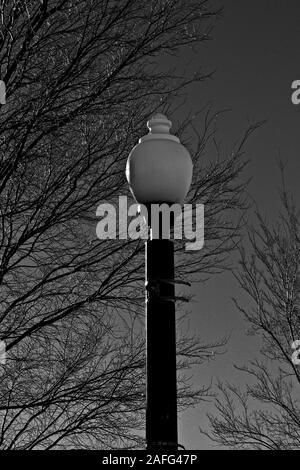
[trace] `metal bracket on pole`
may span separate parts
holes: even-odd
[[[152,444],[155,449],[161,451],[165,450],[166,448],[169,449],[178,450],[178,447],[182,447],[185,449],[183,446],[174,442],[168,442],[160,441],[158,442],[153,442]]]
[[[171,284],[179,284],[191,286],[191,283],[187,282],[187,281],[172,279],[157,279],[161,282]]]
[[[148,281],[145,285],[147,294],[146,303],[147,301],[148,303],[150,294],[153,294],[154,298],[153,300],[158,301],[156,302],[165,301],[175,302],[178,300],[185,302],[189,302],[189,298],[182,296],[167,296],[161,295],[161,284],[173,284],[171,285],[178,284],[191,285],[191,284],[185,281],[180,280],[168,279],[153,279]]]

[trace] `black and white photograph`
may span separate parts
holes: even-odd
[[[300,67],[300,1],[289,0],[0,0],[0,468],[6,469],[18,455],[23,466],[36,459],[55,466],[62,456],[66,465],[141,467],[151,465],[212,466],[221,455],[221,465],[252,452],[300,450]]]

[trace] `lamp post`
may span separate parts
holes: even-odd
[[[153,238],[152,221],[148,216],[150,236],[146,243],[145,249],[146,259],[146,273],[145,277],[146,293],[146,368],[147,374],[146,397],[146,434],[147,450],[153,451],[162,450],[176,450],[178,446],[177,417],[176,339],[175,298],[174,263],[174,246],[172,240],[164,238],[160,228],[158,238]],[[131,191],[137,202],[143,204],[151,211],[151,204],[174,203],[182,203],[190,187],[193,167],[190,155],[176,136],[170,134],[171,122],[163,114],[157,114],[147,123],[149,133],[139,139],[139,143],[133,148],[127,160],[126,173]]]

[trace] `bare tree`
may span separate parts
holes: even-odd
[[[138,240],[98,240],[95,235],[97,205],[103,201],[115,202],[118,196],[128,194],[124,172],[127,155],[144,131],[144,123],[157,108],[172,115],[189,84],[202,80],[208,75],[197,70],[185,75],[176,64],[176,56],[182,48],[196,46],[209,38],[214,19],[220,13],[206,1],[128,0],[54,0],[10,1],[0,0],[1,32],[0,54],[1,76],[7,87],[6,105],[0,109],[0,279],[1,293],[0,316],[0,337],[7,345],[7,363],[2,369],[0,388],[0,449],[103,448],[141,446],[144,405],[143,266],[143,244]],[[222,267],[239,234],[239,216],[245,208],[243,193],[245,185],[239,178],[245,164],[241,156],[245,140],[225,161],[221,157],[212,164],[205,163],[204,157],[208,142],[214,142],[214,115],[206,113],[201,132],[189,118],[177,131],[191,148],[195,165],[195,174],[188,201],[206,203],[206,247],[201,254],[184,253],[181,244],[177,246],[179,279],[190,273],[192,279]],[[178,341],[178,368],[182,369],[204,360],[210,347],[221,343],[208,344],[182,334]],[[194,390],[182,375],[180,381],[180,406],[198,403],[205,390]],[[167,70],[162,65],[162,58],[171,57],[175,65]]]
[[[257,335],[261,338],[261,357],[242,367],[236,367],[242,372],[248,374],[249,380],[244,390],[229,384],[219,384],[219,394],[216,404],[217,411],[209,415],[212,430],[206,434],[217,443],[236,448],[264,449],[275,450],[300,449],[300,403],[299,399],[300,373],[299,365],[294,360],[298,355],[294,342],[300,339],[299,309],[300,305],[300,280],[299,273],[300,261],[299,212],[284,184],[281,194],[282,207],[277,224],[272,227],[269,222],[258,213],[258,227],[249,233],[251,251],[247,257],[245,249],[241,251],[241,270],[236,276],[240,285],[249,296],[253,305],[241,306],[235,299],[235,304],[250,324],[250,333]]]

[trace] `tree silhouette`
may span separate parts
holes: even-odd
[[[282,208],[276,225],[272,226],[258,213],[258,226],[249,233],[251,252],[248,257],[245,250],[241,250],[241,270],[236,276],[240,285],[252,301],[252,306],[244,307],[235,301],[237,307],[250,324],[250,332],[260,336],[261,340],[261,358],[251,361],[249,365],[236,368],[249,375],[249,381],[244,390],[228,384],[219,384],[220,394],[216,401],[217,412],[210,415],[211,432],[204,432],[217,443],[235,448],[243,448],[277,450],[298,449],[300,442],[300,410],[299,393],[300,373],[299,366],[293,359],[292,343],[300,338],[299,308],[300,294],[299,270],[300,256],[299,231],[299,212],[284,184],[281,194]]]
[[[141,446],[145,403],[144,390],[143,280],[143,243],[139,240],[100,240],[95,237],[97,205],[104,201],[114,203],[120,195],[129,195],[124,172],[127,155],[139,137],[145,133],[145,121],[158,109],[173,115],[189,84],[199,82],[209,75],[195,69],[183,73],[176,58],[181,50],[195,47],[209,38],[214,20],[220,12],[206,1],[130,0],[56,0],[24,1],[0,1],[1,23],[0,63],[2,79],[6,86],[6,104],[0,109],[0,279],[1,293],[0,316],[0,339],[6,342],[7,362],[1,367],[0,398],[0,449],[107,448]],[[243,192],[245,185],[239,178],[245,164],[241,157],[245,139],[226,160],[218,157],[213,163],[205,163],[204,156],[208,144],[214,142],[215,115],[209,112],[204,115],[202,129],[189,117],[176,131],[191,149],[196,170],[188,201],[206,203],[206,247],[201,253],[185,253],[181,242],[177,242],[178,280],[189,274],[192,280],[222,268],[239,235],[240,215],[245,207]],[[178,339],[178,369],[182,370],[205,359],[210,347],[222,344],[222,340],[208,345],[197,338],[181,334]],[[194,389],[184,375],[179,375],[179,405],[186,406],[198,403],[205,391]]]

